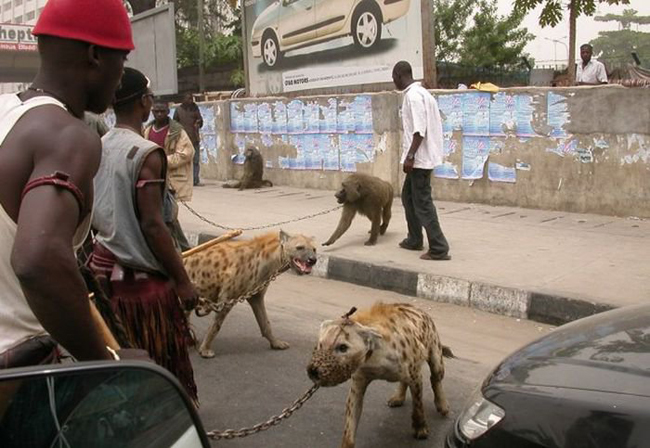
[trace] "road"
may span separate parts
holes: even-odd
[[[503,357],[522,345],[552,330],[551,326],[489,314],[458,306],[438,303],[334,281],[289,273],[280,277],[270,286],[266,299],[268,313],[276,336],[290,343],[292,347],[285,351],[273,351],[261,336],[250,307],[246,304],[236,305],[213,344],[216,358],[202,360],[195,351],[192,356],[201,402],[200,414],[206,430],[248,427],[265,420],[288,406],[312,386],[305,370],[317,338],[320,321],[339,317],[353,306],[360,308],[369,306],[376,301],[413,303],[430,312],[434,318],[443,343],[450,346],[459,359],[446,360],[446,376],[443,384],[452,410],[447,418],[440,417],[435,411],[432,391],[425,381],[425,411],[430,429],[428,441],[417,441],[411,436],[410,417],[411,402],[409,397],[402,408],[388,408],[385,403],[397,385],[381,381],[374,382],[368,389],[357,437],[357,448],[410,447],[444,447],[444,437],[467,398],[493,366]],[[331,448],[339,446],[342,434],[345,399],[349,383],[332,388],[321,388],[297,413],[277,427],[242,439],[214,442],[215,446],[233,447],[298,448]],[[193,317],[192,322],[199,338],[203,335],[212,317]],[[424,366],[425,380],[429,374]]]

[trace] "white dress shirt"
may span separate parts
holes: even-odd
[[[577,64],[576,81],[577,83],[598,84],[608,82],[606,71],[604,66],[601,62],[591,59],[587,65],[583,67],[583,63],[581,62]]]
[[[403,141],[403,149],[401,163],[405,161],[415,133],[418,133],[424,138],[415,155],[414,168],[431,169],[443,163],[444,154],[443,149],[442,123],[438,105],[435,98],[417,81],[405,89],[402,107]]]

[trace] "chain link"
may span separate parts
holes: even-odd
[[[247,428],[242,428],[238,430],[230,429],[222,431],[213,430],[206,433],[209,438],[216,440],[224,439],[228,440],[236,438],[241,438],[264,431],[279,424],[285,419],[289,418],[292,414],[302,407],[306,401],[310,399],[318,389],[319,385],[313,385],[303,396],[295,401],[290,407],[283,409],[281,413],[272,417],[266,421]]]
[[[199,299],[199,303],[194,313],[199,317],[204,317],[212,312],[219,313],[225,308],[230,305],[234,306],[235,304],[240,303],[254,296],[266,288],[273,281],[290,267],[290,263],[283,263],[283,265],[268,279],[250,291],[236,298],[223,301],[224,302],[215,303],[202,298]]]
[[[343,207],[342,205],[326,210],[316,213],[293,219],[275,223],[266,225],[243,228],[239,227],[229,227],[216,223],[201,215],[186,202],[181,202],[181,204],[195,216],[201,220],[217,228],[225,230],[235,230],[239,229],[243,231],[247,231],[258,230],[275,227],[308,219],[327,214],[338,210]]]

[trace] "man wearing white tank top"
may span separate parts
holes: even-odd
[[[45,7],[33,32],[38,38],[41,67],[30,88],[21,94],[0,96],[0,286],[0,368],[51,362],[56,356],[56,343],[60,344],[78,360],[114,359],[92,317],[86,287],[77,267],[73,244],[81,242],[87,233],[93,199],[93,178],[100,164],[101,144],[99,138],[82,120],[85,110],[101,114],[110,103],[121,78],[124,62],[133,45],[129,20],[121,0],[50,0]]]

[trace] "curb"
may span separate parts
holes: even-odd
[[[341,281],[376,289],[391,291],[401,294],[439,302],[455,304],[510,317],[532,320],[537,322],[554,325],[560,325],[615,308],[614,306],[584,300],[489,284],[451,277],[443,276],[380,265],[327,255],[319,254],[317,263],[311,274],[317,277]],[[190,244],[201,244],[218,236],[208,233],[186,234]]]

